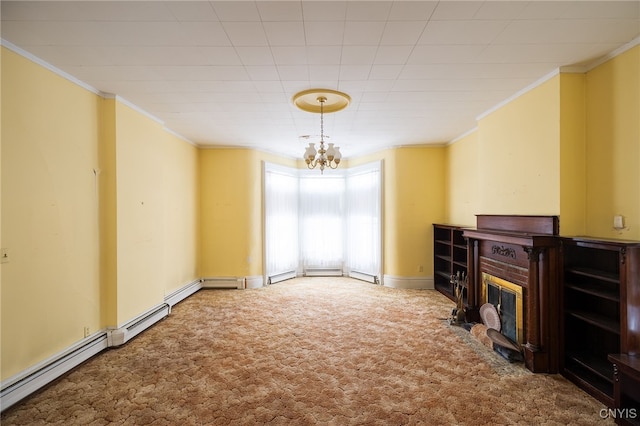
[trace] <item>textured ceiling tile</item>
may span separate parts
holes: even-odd
[[[386,23],[380,44],[385,45],[413,45],[418,42],[426,25],[424,21],[391,21]]]
[[[395,1],[392,5],[389,15],[389,20],[410,21],[412,20],[425,21],[429,19],[438,4],[438,1]]]
[[[213,1],[211,3],[218,18],[222,21],[234,21],[238,22],[253,21],[260,21],[260,15],[255,3],[252,1]]]
[[[257,22],[223,22],[223,26],[226,33],[234,46],[264,46],[269,45],[261,23]]]
[[[355,21],[357,22],[347,21],[345,26],[344,37],[344,45],[373,45],[377,46],[380,42],[385,26],[384,21],[368,22],[370,21],[365,22]]]
[[[258,1],[256,4],[261,18],[263,22],[272,21],[302,21],[303,14],[302,13],[302,2],[282,1]]]
[[[392,5],[391,1],[352,1],[347,3],[347,10],[346,19],[354,21],[383,21],[387,19]]]
[[[402,64],[406,63],[410,55],[413,50],[413,46],[381,46],[377,49],[374,64]]]
[[[340,21],[326,22],[315,22],[305,22],[304,29],[305,27],[305,36],[306,44],[311,46],[316,45],[321,45],[338,46],[343,44],[345,22]]]
[[[347,2],[343,1],[302,1],[303,17],[305,21],[342,21],[346,19]]]
[[[447,21],[432,21],[428,23],[418,42],[420,44],[441,44],[445,45],[468,44],[489,44],[499,35],[504,31],[507,26],[506,21],[463,20]]]
[[[274,46],[305,46],[305,35],[303,23],[300,20],[295,22],[264,22],[263,25],[268,41],[269,45]]]
[[[345,91],[353,97],[350,107],[330,119],[336,140],[349,141],[343,147],[345,156],[362,147],[447,141],[468,131],[480,114],[562,66],[586,66],[640,36],[640,1],[479,2],[475,1],[282,1],[29,2],[2,1],[2,39],[7,47],[36,57],[102,92],[118,94],[199,144],[281,146],[284,135],[293,135],[295,147],[303,146],[296,136],[317,131],[317,117],[297,111],[290,99],[297,92],[318,86]],[[247,122],[259,123],[264,130],[259,136]]]

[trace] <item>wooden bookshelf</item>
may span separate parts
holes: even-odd
[[[433,231],[434,239],[433,243],[434,257],[434,288],[455,302],[455,296],[453,284],[451,282],[451,276],[458,273],[466,275],[468,273],[467,264],[467,243],[463,235],[463,227],[445,224],[433,224]],[[466,289],[463,297],[466,305]]]
[[[640,311],[640,242],[563,237],[562,241],[563,325],[563,375],[608,406],[614,407],[614,368],[608,358],[610,354],[636,354],[640,352],[640,336],[636,325],[640,319],[636,317]]]

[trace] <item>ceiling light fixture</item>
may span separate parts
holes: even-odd
[[[338,147],[334,147],[334,143],[328,143],[328,148],[325,149],[324,120],[324,112],[329,113],[339,111],[343,109],[349,105],[351,98],[346,94],[341,92],[328,89],[311,89],[296,94],[293,98],[294,104],[303,111],[311,112],[320,114],[320,139],[318,151],[316,149],[314,143],[310,143],[304,154],[304,159],[309,169],[313,169],[319,166],[322,175],[326,167],[333,169],[337,168],[341,160],[341,154]]]

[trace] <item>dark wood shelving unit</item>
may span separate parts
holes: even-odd
[[[570,283],[565,283],[565,288],[573,290],[578,292],[582,292],[588,294],[605,299],[611,300],[619,303],[620,299],[620,293],[609,290],[600,288],[599,286],[595,285],[588,284],[578,285]]]
[[[466,275],[468,273],[467,264],[467,243],[463,235],[463,227],[454,225],[444,224],[433,224],[434,246],[434,288],[455,302],[454,286],[451,282],[451,276],[458,273]],[[466,288],[463,297],[466,305]]]
[[[626,354],[611,354],[608,358],[610,362],[614,365],[614,404],[616,416],[616,423],[624,425],[640,425],[640,356],[634,356]]]
[[[620,333],[620,324],[618,320],[604,315],[587,311],[579,311],[568,309],[565,312],[565,314],[571,316],[608,332],[619,335]]]
[[[629,325],[639,322],[640,318],[635,318],[640,306],[640,242],[562,237],[562,291],[563,323],[562,373],[580,387],[611,408],[615,405],[615,385],[613,364],[609,360],[609,354],[629,354],[640,355],[640,337],[636,328]]]

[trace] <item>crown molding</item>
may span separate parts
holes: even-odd
[[[458,136],[446,144],[447,146],[455,143],[472,134],[478,131],[478,127],[477,125],[462,134]]]
[[[199,145],[182,135],[168,128],[162,120],[146,111],[140,107],[120,96],[115,94],[103,92],[45,61],[40,58],[4,39],[0,39],[0,45],[50,71],[76,85],[104,99],[114,99],[141,114],[163,126],[163,129],[169,133],[194,146],[199,147]]]
[[[476,121],[478,121],[492,113],[526,93],[561,73],[586,73],[629,50],[640,44],[640,37],[635,38],[635,39],[602,57],[584,66],[564,66],[556,69],[527,86],[483,113],[476,117]],[[461,135],[455,140],[450,143],[452,143],[474,130],[475,128]]]
[[[46,69],[94,94],[101,96],[104,94],[99,90],[88,84],[67,73],[47,62],[30,53],[8,41],[4,39],[0,39],[0,44],[17,54],[41,66]]]
[[[200,148],[200,145],[199,145],[191,140],[184,136],[165,126],[163,126],[164,130],[168,133],[194,146],[195,147]]]
[[[590,71],[608,61],[635,47],[640,44],[640,37],[637,37],[628,43],[618,48],[604,56],[585,66],[585,72]]]
[[[164,121],[146,111],[135,104],[120,96],[120,95],[108,93],[102,93],[102,97],[105,99],[114,99],[118,102],[126,106],[143,115],[161,125],[164,127]]]
[[[518,98],[528,92],[539,86],[554,77],[560,74],[560,68],[557,68],[520,90],[511,96],[502,101],[476,117],[476,122],[484,118]]]

